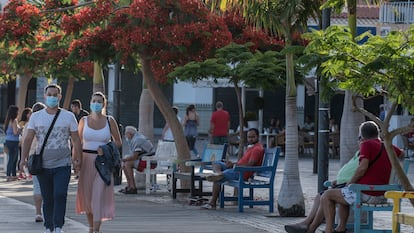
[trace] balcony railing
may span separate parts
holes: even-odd
[[[383,23],[405,24],[410,24],[414,23],[414,2],[386,2],[381,4],[380,9],[380,16],[379,21]]]

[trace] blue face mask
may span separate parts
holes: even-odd
[[[58,97],[52,96],[47,96],[46,99],[46,103],[45,103],[48,107],[53,108],[57,106],[59,102],[59,101]]]
[[[93,112],[101,112],[103,108],[103,104],[101,103],[90,103],[90,110]]]

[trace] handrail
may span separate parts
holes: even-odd
[[[385,2],[380,5],[380,12],[379,21],[383,23],[405,24],[410,24],[414,23],[414,2]]]

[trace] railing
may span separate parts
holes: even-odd
[[[385,2],[381,4],[380,9],[380,14],[379,21],[383,23],[405,24],[410,24],[414,23],[414,2]]]

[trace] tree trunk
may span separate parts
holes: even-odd
[[[305,215],[305,206],[302,188],[301,185],[299,173],[297,141],[298,135],[297,123],[296,98],[287,96],[286,99],[286,137],[285,160],[282,183],[278,198],[278,210],[280,215],[286,217],[299,217]]]
[[[97,63],[99,62],[94,62],[93,79],[93,93],[98,92],[98,91],[103,93],[105,94],[104,78],[102,69],[101,64]]]
[[[17,78],[19,81],[19,87],[18,92],[17,105],[19,109],[19,113],[22,113],[23,110],[26,106],[26,101],[28,86],[29,83],[32,78],[32,74],[30,73],[27,73],[23,74],[17,74]]]
[[[70,77],[68,80],[66,91],[65,97],[64,99],[63,108],[65,109],[69,109],[71,101],[74,85],[75,79],[74,77]]]
[[[341,166],[348,162],[349,160],[355,153],[359,148],[359,144],[357,143],[357,139],[359,132],[359,126],[364,120],[364,116],[360,113],[352,110],[353,106],[352,100],[353,96],[352,92],[347,90],[345,93],[344,103],[343,110],[343,114],[341,119],[340,136],[340,162]],[[363,108],[363,102],[359,97],[356,104],[359,106],[357,107]]]
[[[238,159],[239,159],[243,156],[244,150],[244,142],[246,142],[246,140],[244,132],[244,112],[242,103],[242,99],[240,91],[240,89],[238,86],[237,82],[234,82],[234,86],[238,104],[239,116],[239,138],[238,155]]]
[[[172,131],[174,138],[178,155],[178,160],[181,161],[190,160],[190,151],[185,138],[183,129],[181,124],[178,120],[175,113],[172,109],[169,103],[164,95],[161,90],[159,86],[154,79],[153,74],[150,68],[150,60],[145,59],[145,56],[140,56],[143,57],[141,60],[143,76],[154,101],[160,110],[170,127]],[[185,171],[189,171],[189,168],[182,167]]]
[[[293,54],[289,53],[286,56],[286,131],[285,162],[282,183],[278,198],[278,211],[281,216],[290,217],[297,217],[305,215],[305,206],[303,192],[301,186],[299,173],[298,144],[297,110],[296,101],[297,93],[294,75],[294,69]],[[289,38],[286,43],[286,46],[290,46]]]
[[[153,140],[154,138],[153,115],[154,117],[154,101],[151,95],[151,91],[146,88],[144,88],[141,93],[140,101],[139,106],[139,132],[146,136],[148,139]]]
[[[343,114],[341,119],[340,134],[340,163],[342,167],[355,153],[359,148],[359,146],[355,139],[358,135],[358,128],[361,123],[365,120],[362,114],[358,112],[352,111],[353,107],[352,103],[353,93],[347,90],[345,93],[344,103],[343,110]],[[356,14],[357,4],[356,0],[347,0],[348,12],[348,24],[354,39],[356,36],[356,19],[357,21]],[[363,101],[359,99],[357,105],[363,107]]]

